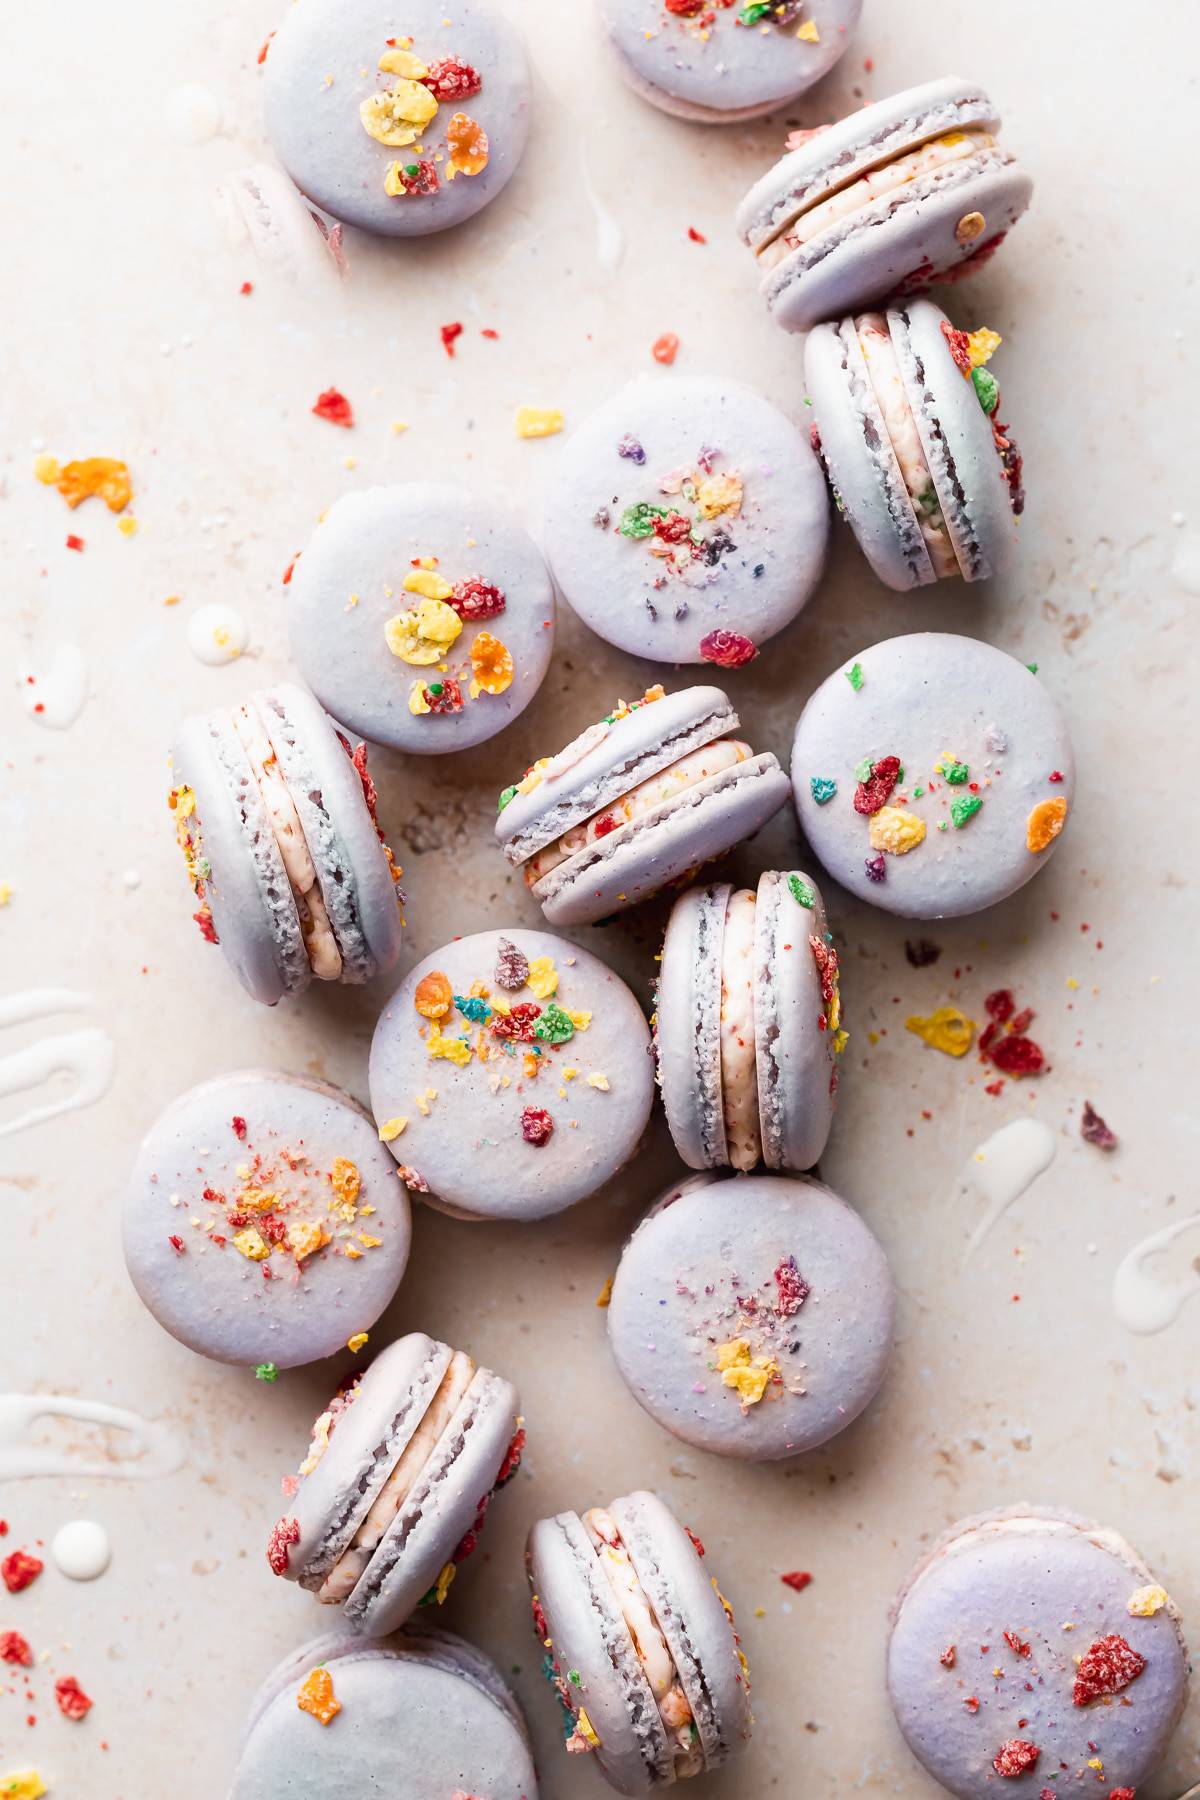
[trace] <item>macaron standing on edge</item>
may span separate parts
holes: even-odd
[[[829,676],[809,699],[796,726],[792,762],[793,791],[802,832],[826,871],[857,897],[905,918],[931,919],[972,914],[1005,898],[1034,876],[1053,852],[1073,803],[1074,760],[1064,717],[1035,671],[990,644],[947,633],[919,633],[878,643]]]
[[[409,1187],[455,1217],[522,1221],[546,1217],[587,1198],[635,1154],[653,1105],[654,1075],[649,1027],[633,992],[597,956],[547,932],[515,928],[462,937],[432,953],[411,969],[379,1018],[370,1052],[369,1085],[378,1129]]]
[[[165,1330],[196,1353],[249,1369],[267,1363],[285,1370],[332,1355],[374,1325],[392,1299],[407,1265],[411,1234],[410,1202],[368,1114],[341,1090],[313,1078],[250,1069],[216,1077],[187,1091],[168,1106],[140,1145],[129,1179],[121,1221],[126,1266],[139,1297]]]
[[[1140,1557],[1119,1534],[1084,1519],[1027,1504],[959,1521],[914,1568],[893,1608],[887,1683],[897,1722],[912,1752],[941,1786],[960,1800],[992,1800],[1000,1781],[1013,1780],[1013,1793],[1086,1789],[1128,1800],[1154,1772],[1187,1704],[1189,1658],[1176,1608]]]
[[[687,889],[673,907],[664,938],[657,989],[655,1032],[659,1079],[670,1133],[683,1160],[695,1170],[727,1165],[746,1172],[764,1161],[769,1168],[808,1169],[821,1157],[832,1123],[839,1056],[848,1038],[842,1022],[838,959],[817,885],[805,874],[795,871],[763,873],[756,891],[722,883]]]
[[[593,1753],[606,1779],[621,1795],[641,1794],[717,1767],[751,1737],[748,1669],[729,1607],[703,1563],[704,1548],[654,1493],[638,1491],[580,1515],[568,1511],[536,1523],[529,1534],[526,1557],[535,1632],[546,1655],[545,1670],[564,1710],[568,1753]]]
[[[998,574],[1011,559],[1025,502],[1020,451],[1000,416],[1000,389],[987,364],[1002,339],[987,327],[968,333],[957,330],[930,300],[893,301],[886,309],[815,327],[805,342],[805,372],[821,451],[838,504],[878,576],[892,589],[903,590],[953,575],[972,582]]]
[[[542,555],[528,534],[499,503],[458,487],[423,481],[348,493],[333,504],[294,566],[287,603],[291,647],[301,675],[332,714],[366,739],[411,753],[440,754],[474,747],[506,728],[534,698],[549,667],[555,635],[555,596]]]
[[[666,1430],[699,1449],[754,1462],[788,1459],[826,1442],[858,1418],[881,1386],[892,1350],[895,1304],[893,1281],[883,1250],[859,1214],[827,1186],[811,1178],[748,1174],[735,1179],[695,1176],[665,1192],[634,1231],[621,1254],[608,1309],[609,1340],[619,1371],[637,1402]]]
[[[872,104],[827,127],[818,127],[756,183],[737,210],[737,230],[758,260],[763,295],[772,314],[786,330],[801,332],[902,292],[967,273],[991,255],[1028,206],[1033,182],[995,141],[1000,117],[980,85],[948,76]]]
[[[711,0],[599,0],[601,18],[625,80],[640,97],[672,115],[697,123],[735,123],[759,117],[796,99],[831,69],[845,51],[861,14],[861,0],[741,0],[714,5]]]
[[[458,1569],[475,1548],[495,1491],[516,1473],[525,1439],[514,1386],[449,1346],[417,1332],[394,1341],[316,1419],[309,1449],[268,1541],[267,1561],[274,1574],[299,1582],[326,1605],[339,1607],[346,1622],[368,1637],[379,1637],[398,1628],[417,1608],[443,1604]]]
[[[305,989],[313,979],[358,984],[392,968],[399,955],[402,933],[400,873],[377,823],[375,788],[367,772],[365,745],[353,749],[311,695],[296,686],[282,684],[251,694],[239,705],[188,718],[181,725],[173,746],[168,804],[198,909],[192,916],[206,941],[218,946],[251,996],[267,1005]]]
[[[749,837],[778,812],[788,784],[773,753],[754,754],[749,743],[731,736],[740,722],[725,692],[713,687],[693,687],[669,695],[655,685],[638,702],[623,703],[552,758],[540,759],[501,794],[496,834],[511,865],[523,867],[525,880],[553,925],[592,923],[638,902]]]
[[[382,0],[297,0],[267,43],[264,72],[264,113],[268,136],[294,183],[309,200],[336,219],[373,233],[399,237],[421,236],[463,223],[495,199],[515,173],[527,144],[532,100],[528,59],[518,30],[490,0],[468,0],[456,9],[450,29],[442,0],[406,0],[402,18]]]
[[[738,382],[707,377],[645,377],[628,385],[587,419],[567,443],[544,504],[543,538],[556,583],[571,607],[599,635],[632,654],[664,662],[739,666],[803,610],[825,566],[830,506],[808,436],[760,394]]]

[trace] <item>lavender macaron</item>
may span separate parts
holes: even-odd
[[[1000,1787],[1018,1796],[1081,1790],[1129,1800],[1159,1765],[1187,1701],[1189,1662],[1176,1608],[1140,1557],[1118,1533],[1080,1518],[1028,1505],[962,1520],[947,1532],[911,1573],[893,1609],[887,1684],[898,1723],[913,1753],[942,1788],[962,1800],[992,1800]]]
[[[749,1739],[752,1727],[748,1671],[730,1608],[704,1565],[704,1546],[653,1493],[639,1491],[579,1514],[567,1511],[537,1522],[529,1533],[526,1560],[531,1587],[534,1628],[545,1656],[544,1669],[563,1708],[568,1753],[592,1754],[607,1782],[622,1795],[643,1794],[719,1767]]]
[[[838,959],[817,885],[803,872],[763,873],[756,891],[721,883],[687,889],[673,907],[663,943],[657,989],[655,1036],[659,1077],[669,1128],[682,1159],[695,1170],[729,1165],[746,1172],[764,1161],[769,1168],[810,1169],[820,1156],[831,1128],[837,1083],[836,1059],[848,1038],[842,1022]]]
[[[757,118],[796,99],[833,67],[846,49],[861,12],[861,0],[600,0],[601,17],[625,78],[636,93],[665,112],[696,123],[734,123]]]
[[[795,134],[800,141],[751,190],[737,212],[737,230],[756,257],[769,310],[785,329],[798,332],[883,300],[890,294],[967,273],[988,258],[1029,205],[1033,182],[996,140],[1000,117],[982,86],[947,76],[862,108],[833,125]]]
[[[803,834],[828,873],[856,896],[907,919],[942,918],[974,913],[1005,898],[1034,876],[1050,857],[1068,818],[1074,790],[1074,760],[1065,720],[1035,671],[991,645],[956,635],[923,632],[878,643],[828,677],[806,704],[796,728],[792,761],[793,794]]]
[[[739,718],[723,690],[703,685],[669,694],[657,685],[632,704],[621,701],[608,716],[586,730],[554,757],[539,759],[500,795],[496,835],[510,863],[523,869],[524,878],[552,924],[572,925],[593,922],[633,905],[753,835],[780,809],[788,785],[773,753],[754,754],[751,745],[735,735]]]
[[[519,167],[528,135],[531,103],[530,70],[520,34],[491,0],[463,0],[450,18],[441,0],[407,0],[401,14],[381,0],[296,0],[265,47],[264,113],[268,136],[294,183],[309,200],[339,221],[385,236],[412,237],[439,231],[470,219],[498,196]]]
[[[371,1048],[368,1082],[380,1136],[401,1165],[400,1174],[412,1189],[459,1218],[521,1221],[542,1218],[572,1205],[593,1193],[634,1155],[653,1103],[654,1076],[649,1027],[627,985],[592,953],[545,932],[515,928],[476,934],[449,942],[412,968],[380,1016]]]
[[[878,576],[892,589],[903,590],[951,576],[974,582],[1003,571],[1017,545],[1016,521],[1024,510],[1021,455],[1001,417],[999,385],[987,365],[1002,339],[988,328],[959,332],[930,300],[914,299],[817,327],[805,341],[805,371],[820,448],[839,507]]]
[[[735,665],[747,661],[803,609],[820,580],[828,541],[829,505],[809,437],[763,396],[736,381],[698,377],[644,377],[605,403],[569,440],[544,506],[543,538],[556,583],[571,607],[601,636],[632,654],[663,662]]]
[[[168,805],[197,908],[192,916],[206,942],[217,946],[252,997],[269,1005],[304,990],[314,980],[359,984],[392,967],[399,956],[402,928],[399,871],[377,823],[375,788],[367,772],[365,745],[352,746],[311,695],[296,686],[282,684],[251,694],[240,704],[184,720],[173,745]]]
[[[373,1325],[391,1300],[407,1265],[411,1232],[409,1200],[367,1113],[338,1088],[312,1078],[249,1069],[213,1078],[181,1094],[160,1116],[140,1146],[127,1186],[122,1225],[125,1260],[132,1283],[149,1311],[172,1336],[201,1355],[248,1368],[268,1363],[285,1369],[330,1356]]]
[[[618,1368],[637,1402],[666,1430],[699,1449],[754,1462],[793,1457],[828,1441],[863,1412],[883,1381],[892,1346],[895,1301],[892,1279],[883,1250],[859,1215],[831,1189],[812,1179],[750,1174],[733,1180],[698,1176],[665,1192],[635,1231],[622,1252],[608,1307],[609,1339]]]
[[[515,1474],[525,1439],[513,1385],[447,1345],[417,1331],[394,1342],[319,1415],[297,1477],[284,1478],[284,1512],[270,1532],[266,1557],[273,1573],[299,1583],[325,1605],[339,1607],[346,1621],[368,1636],[381,1636],[399,1627],[418,1606],[442,1605],[459,1567],[475,1549],[494,1492]]]
[[[490,1658],[455,1635],[436,1628],[412,1625],[377,1643],[348,1632],[324,1634],[287,1654],[263,1683],[252,1704],[229,1800],[362,1800],[365,1795],[386,1795],[389,1800],[482,1800],[537,1800],[538,1791],[526,1726],[516,1702]]]

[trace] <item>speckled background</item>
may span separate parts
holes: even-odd
[[[163,803],[166,743],[182,710],[228,700],[287,667],[282,570],[330,499],[357,483],[459,475],[499,493],[527,520],[563,442],[519,443],[511,431],[517,404],[559,406],[575,422],[677,331],[680,370],[736,373],[803,415],[799,346],[769,324],[729,220],[736,198],[779,147],[782,121],[721,133],[682,126],[637,104],[597,59],[585,0],[510,0],[533,40],[538,108],[527,162],[501,201],[458,237],[403,246],[352,238],[343,293],[304,298],[219,236],[209,191],[229,171],[262,156],[255,53],[277,16],[271,1],[64,3],[9,11],[0,81],[8,160],[0,669],[77,643],[91,672],[88,705],[68,732],[40,730],[6,678],[0,696],[1,992],[60,985],[87,993],[118,1050],[115,1080],[100,1104],[0,1140],[0,1379],[6,1388],[74,1393],[168,1419],[188,1440],[189,1465],[169,1480],[13,1481],[0,1494],[15,1548],[82,1514],[105,1522],[115,1545],[109,1574],[83,1589],[51,1570],[0,1610],[49,1660],[34,1671],[35,1706],[0,1679],[0,1770],[35,1763],[58,1800],[195,1800],[224,1791],[248,1694],[273,1659],[321,1622],[308,1598],[269,1577],[261,1550],[279,1490],[340,1370],[296,1372],[270,1388],[183,1351],[140,1308],[123,1274],[116,1224],[124,1175],[143,1127],[187,1083],[242,1062],[321,1072],[363,1096],[369,1032],[387,990],[317,992],[271,1013],[252,1005],[195,933]],[[518,1232],[418,1213],[411,1271],[373,1343],[416,1325],[461,1343],[520,1383],[531,1447],[446,1615],[515,1673],[539,1747],[545,1800],[599,1796],[596,1770],[564,1759],[528,1623],[520,1543],[537,1514],[654,1485],[698,1531],[736,1608],[754,1673],[757,1734],[746,1757],[696,1789],[713,1796],[931,1793],[893,1728],[880,1679],[888,1600],[911,1560],[955,1516],[1032,1496],[1097,1514],[1134,1537],[1200,1636],[1196,1503],[1200,1304],[1153,1338],[1127,1335],[1109,1303],[1113,1269],[1136,1241],[1193,1210],[1196,1149],[1191,627],[1200,586],[1194,423],[1197,310],[1192,203],[1197,27],[1187,0],[1160,0],[1150,17],[1108,0],[892,8],[874,0],[841,72],[791,117],[809,124],[948,68],[986,79],[1038,184],[1033,209],[996,262],[952,301],[960,322],[1005,334],[994,368],[1027,459],[1029,506],[1010,579],[903,599],[882,591],[841,529],[827,580],[803,619],[729,683],[755,745],[785,754],[798,707],[819,678],[868,643],[901,628],[966,629],[1031,660],[1071,714],[1080,771],[1077,814],[1053,864],[1003,909],[925,932],[944,948],[936,966],[909,967],[903,925],[829,895],[853,1037],[824,1176],[861,1208],[890,1253],[901,1295],[896,1361],[877,1405],[830,1447],[790,1467],[743,1469],[683,1448],[644,1418],[616,1378],[595,1299],[632,1221],[674,1168],[662,1121],[630,1175],[575,1211]],[[412,895],[405,968],[448,935],[537,916],[489,839],[498,781],[657,676],[566,621],[547,688],[505,739],[448,763],[377,756],[382,806]],[[1052,1071],[991,1098],[975,1057],[952,1063],[902,1030],[905,1014],[955,1002],[973,1016],[1001,983],[1032,1007]],[[964,1247],[982,1206],[957,1180],[978,1141],[1027,1109],[1058,1133],[1057,1160],[964,1267]],[[96,501],[71,516],[30,471],[36,449],[127,458],[141,530],[127,541]],[[580,935],[649,996],[662,906]],[[252,651],[229,668],[201,667],[185,645],[188,614],[217,599],[245,613]],[[1200,1774],[1200,1699],[1196,1699],[1147,1800],[1169,1800]],[[182,83],[217,97],[223,130],[200,145],[179,139]],[[797,854],[781,820],[732,861],[744,877]],[[50,1677],[69,1671],[96,1701],[83,1725],[57,1716]],[[330,383],[353,400],[357,428],[341,433],[309,413]],[[1111,1157],[1079,1141],[1085,1097],[1122,1136]],[[0,1033],[0,1058],[71,1025],[58,1018]],[[450,319],[467,327],[450,362],[437,332]],[[1200,1244],[1188,1235],[1167,1260],[1181,1277]],[[815,1577],[798,1597],[778,1577],[798,1567]]]

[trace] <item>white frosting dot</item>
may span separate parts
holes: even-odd
[[[189,648],[200,661],[210,666],[221,666],[236,660],[245,649],[248,641],[248,628],[241,614],[233,607],[224,603],[213,603],[200,608],[188,618],[187,633]]]
[[[72,1580],[85,1581],[95,1579],[107,1569],[111,1556],[110,1541],[104,1528],[94,1521],[76,1520],[65,1524],[56,1534],[52,1542],[51,1551],[54,1561],[61,1572]]]

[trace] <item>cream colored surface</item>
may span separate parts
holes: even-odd
[[[977,633],[1031,662],[1070,710],[1081,777],[1075,815],[1055,861],[996,914],[915,931],[826,889],[852,1033],[823,1177],[858,1205],[887,1250],[899,1285],[898,1353],[877,1404],[828,1447],[791,1466],[743,1468],[683,1447],[642,1414],[614,1372],[595,1299],[639,1210],[678,1173],[660,1116],[630,1171],[591,1203],[527,1229],[463,1224],[417,1208],[410,1273],[366,1352],[420,1327],[518,1383],[531,1444],[441,1615],[511,1667],[538,1742],[542,1800],[604,1800],[589,1758],[567,1758],[529,1619],[521,1546],[530,1521],[645,1484],[694,1528],[736,1613],[753,1673],[757,1735],[744,1758],[685,1790],[697,1800],[938,1800],[895,1732],[882,1687],[887,1605],[909,1566],[954,1518],[1031,1498],[1096,1514],[1140,1549],[1199,1640],[1200,1304],[1152,1336],[1125,1333],[1111,1310],[1112,1277],[1127,1250],[1196,1208],[1194,650],[1200,571],[1194,399],[1200,338],[1191,218],[1198,19],[1191,5],[1015,1],[968,35],[949,0],[899,10],[873,0],[841,72],[786,118],[725,132],[685,126],[639,104],[594,54],[585,1],[518,0],[539,76],[527,163],[499,202],[460,234],[405,246],[347,238],[350,281],[311,306],[215,230],[209,191],[263,158],[255,54],[284,9],[272,0],[8,8],[0,67],[11,279],[0,293],[6,347],[0,671],[46,667],[62,642],[83,652],[91,695],[69,729],[43,732],[5,677],[0,699],[0,995],[54,987],[93,996],[86,1021],[0,1010],[0,1062],[89,1024],[116,1040],[116,1075],[100,1103],[0,1139],[2,1382],[163,1418],[188,1447],[187,1467],[151,1481],[97,1478],[113,1439],[84,1415],[30,1428],[80,1472],[0,1482],[7,1550],[86,1516],[109,1531],[112,1565],[85,1589],[48,1570],[0,1619],[34,1644],[37,1707],[0,1693],[0,1771],[36,1764],[57,1800],[207,1800],[224,1792],[246,1703],[261,1674],[321,1621],[264,1563],[263,1542],[316,1418],[354,1359],[263,1383],[191,1356],[158,1329],[127,1285],[116,1230],[121,1187],[138,1138],[162,1106],[196,1080],[247,1063],[329,1076],[363,1098],[370,1031],[392,983],[317,989],[271,1012],[253,1005],[197,933],[166,810],[166,748],[178,719],[289,674],[283,570],[332,499],[353,486],[422,476],[479,483],[536,527],[538,490],[566,438],[521,443],[511,429],[517,405],[563,407],[569,427],[638,371],[662,331],[679,333],[679,373],[735,373],[806,422],[798,343],[770,323],[730,219],[736,200],[779,151],[787,118],[807,124],[953,68],[985,81],[1005,116],[1003,138],[1039,184],[1031,211],[975,282],[946,291],[957,323],[999,329],[1003,411],[1026,453],[1029,503],[1013,573],[1002,582],[886,593],[841,528],[821,593],[749,670],[726,678],[751,743],[786,758],[797,708],[821,678],[880,636],[935,627]],[[403,970],[457,933],[541,918],[491,837],[498,789],[660,673],[595,640],[563,614],[552,677],[506,736],[453,760],[371,756],[410,899]],[[953,1003],[980,1021],[984,994],[1007,983],[1032,1007],[1052,1072],[994,1098],[973,1055],[952,1062],[904,1031],[903,1017]],[[961,1268],[983,1202],[959,1194],[962,1164],[999,1125],[1028,1113],[1058,1134],[1056,1160]],[[62,456],[114,453],[132,466],[139,533],[127,540],[96,500],[71,514],[30,468],[38,446]],[[667,904],[578,935],[649,997]],[[250,649],[232,666],[203,667],[186,646],[189,613],[214,600],[234,601],[251,626]],[[807,864],[783,815],[727,867],[737,883]],[[1194,1699],[1167,1766],[1137,1800],[1174,1800],[1200,1769],[1200,1697]],[[171,95],[190,84],[216,97],[219,135],[182,142]],[[49,1676],[72,1673],[96,1702],[83,1725],[57,1716]],[[330,383],[350,396],[359,424],[341,432],[308,410]],[[1123,1138],[1111,1157],[1079,1141],[1085,1097]],[[1145,1273],[1182,1282],[1198,1247],[1185,1233]],[[904,937],[942,944],[936,966],[911,968]],[[815,1577],[800,1595],[778,1579],[799,1568]],[[438,327],[466,326],[450,361]],[[36,1098],[9,1091],[0,1123]]]

